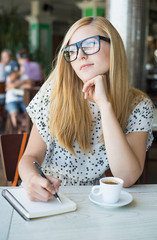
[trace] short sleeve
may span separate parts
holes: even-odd
[[[50,140],[49,120],[49,108],[50,104],[49,97],[51,89],[52,82],[49,83],[46,81],[35,96],[29,104],[27,108],[26,109],[33,123],[35,123],[39,132],[43,139],[46,143],[47,144]]]
[[[142,101],[135,107],[133,111],[130,115],[125,129],[125,134],[132,133],[130,132],[135,132],[139,131],[148,132],[147,147],[147,151],[150,147],[152,143],[153,139],[152,129],[153,117],[153,105],[150,99],[144,97]]]

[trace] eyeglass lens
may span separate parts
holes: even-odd
[[[99,39],[96,37],[91,37],[93,38],[89,38],[75,44],[70,45],[65,48],[64,52],[64,56],[66,60],[70,62],[75,60],[77,57],[79,48],[81,48],[81,50],[82,50],[84,54],[88,55],[93,54],[99,51],[100,48],[99,43]]]

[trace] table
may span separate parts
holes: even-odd
[[[135,185],[132,187],[125,190],[131,193],[134,200],[129,205],[118,208],[105,208],[98,206],[90,201],[88,197],[91,190],[91,186],[67,187],[61,187],[61,191],[70,198],[77,203],[77,211],[70,213],[29,221],[25,221],[8,203],[1,195],[0,198],[0,239],[3,240],[38,240],[42,239],[65,240],[109,240],[115,239],[120,240],[146,239],[155,240],[157,239],[157,184]],[[0,191],[2,191],[3,187],[0,187]]]

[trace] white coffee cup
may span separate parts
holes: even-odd
[[[122,179],[115,177],[103,177],[105,178],[101,178],[99,182],[100,182],[100,185],[98,186],[93,186],[92,189],[92,194],[96,196],[102,195],[104,202],[107,203],[112,204],[118,202],[123,185],[124,181]]]

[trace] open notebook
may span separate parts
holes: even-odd
[[[47,202],[36,202],[30,201],[24,188],[22,187],[16,187],[18,188],[13,188],[5,189],[2,191],[2,195],[14,208],[24,219],[28,220],[36,218],[44,217],[54,215],[75,211],[76,209],[76,203],[71,200],[64,195],[60,193],[59,192],[59,196],[62,202],[62,204],[57,201],[57,199],[54,199]]]

